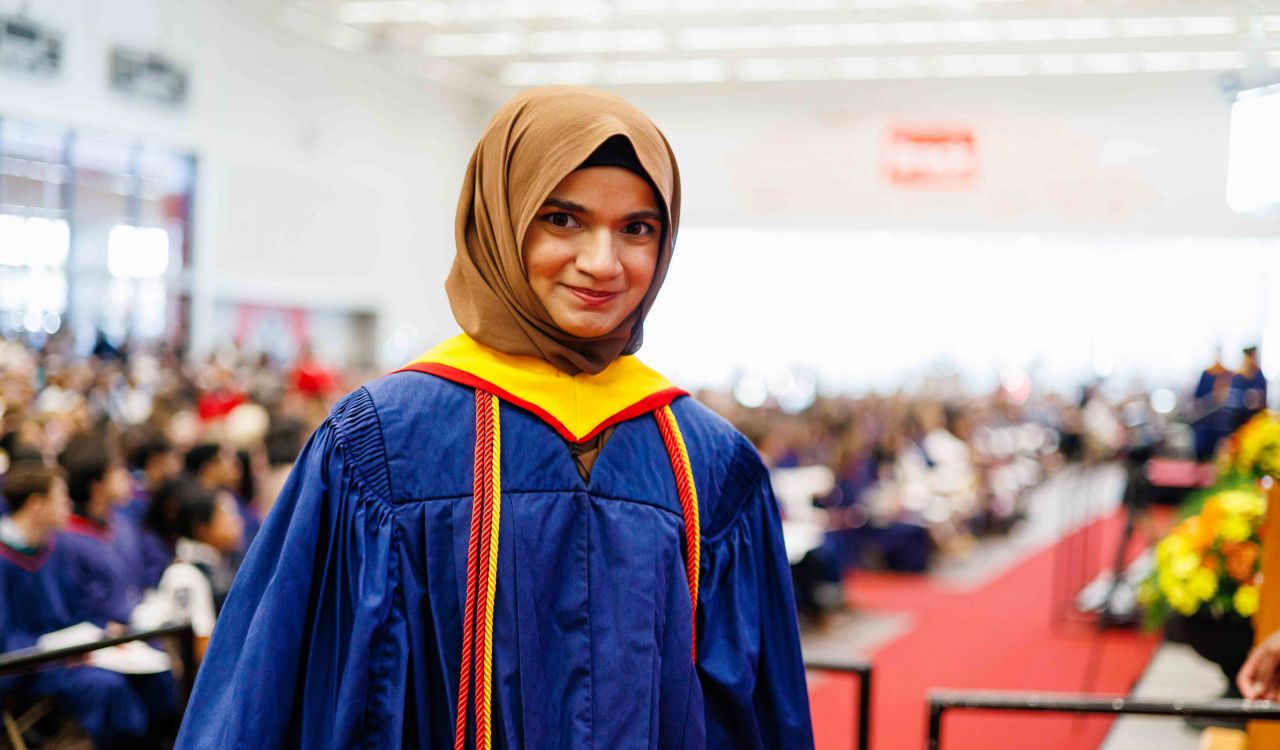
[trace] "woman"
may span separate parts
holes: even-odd
[[[418,361],[347,396],[310,439],[230,594],[197,684],[178,747],[433,748],[806,748],[812,741],[791,587],[777,511],[764,468],[751,445],[723,421],[629,355],[640,347],[642,324],[666,273],[679,220],[679,184],[674,158],[663,136],[644,115],[616,96],[568,87],[523,92],[492,119],[468,167],[457,216],[457,255],[445,287],[463,334],[433,349]]]

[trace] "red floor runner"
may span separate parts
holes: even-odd
[[[911,631],[870,654],[874,664],[872,750],[915,750],[926,747],[926,692],[932,688],[1081,692],[1091,649],[1102,648],[1094,691],[1109,694],[1125,694],[1138,678],[1159,642],[1158,637],[1131,630],[1109,630],[1099,638],[1092,627],[1066,624],[1054,617],[1054,547],[1040,551],[980,589],[958,593],[926,577],[857,573],[850,588],[855,607],[863,611],[910,612],[915,621]],[[1078,750],[1097,747],[1110,725],[1109,718],[1084,718],[1008,713],[951,712],[945,718],[942,750]],[[855,683],[842,677],[819,676],[812,680],[810,695],[818,750],[843,750],[853,747],[851,707]],[[1091,566],[1095,571],[1102,568],[1103,553],[1118,542],[1123,517],[1119,513],[1095,522],[1087,532],[1095,534],[1097,552]],[[1059,546],[1079,541],[1068,536]]]

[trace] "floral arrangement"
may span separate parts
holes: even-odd
[[[1280,478],[1280,413],[1262,410],[1225,441],[1219,455],[1219,472],[1225,476]]]
[[[1267,503],[1260,490],[1250,484],[1238,484],[1206,497],[1199,514],[1186,518],[1156,546],[1154,570],[1139,588],[1139,597],[1146,609],[1148,624],[1157,628],[1171,611],[1190,617],[1203,610],[1215,617],[1235,615],[1248,618],[1258,609],[1261,557],[1259,532]]]

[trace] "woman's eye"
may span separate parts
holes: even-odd
[[[570,228],[575,226],[576,222],[572,216],[566,213],[560,212],[556,212],[543,217],[545,221],[558,228]]]
[[[648,236],[654,232],[653,227],[646,223],[637,221],[629,223],[624,228],[624,233],[639,236]]]

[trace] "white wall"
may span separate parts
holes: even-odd
[[[1230,100],[1212,74],[882,82],[626,92],[652,116],[674,144],[685,190],[684,233],[667,284],[650,320],[643,357],[693,383],[723,384],[742,371],[765,375],[783,365],[810,368],[835,388],[890,388],[943,366],[955,367],[975,385],[992,383],[1002,368],[1031,370],[1044,383],[1060,388],[1092,377],[1095,363],[1121,377],[1174,386],[1194,376],[1218,342],[1232,364],[1241,345],[1263,341],[1263,365],[1274,375],[1280,362],[1280,322],[1273,302],[1280,279],[1280,216],[1237,215],[1227,208],[1225,193]],[[895,123],[971,128],[979,147],[979,176],[970,191],[924,190],[892,186],[881,175],[882,140]]]
[[[646,90],[638,87],[626,92],[652,116],[672,142],[680,162],[690,226],[834,226],[878,230],[946,230],[1096,234],[1275,236],[1280,233],[1280,216],[1258,217],[1234,214],[1226,207],[1225,192],[1230,101],[1215,73],[1107,76],[998,78],[976,80],[888,81]],[[977,138],[980,164],[976,185],[971,190],[923,190],[891,186],[881,177],[882,142],[890,127],[900,124],[969,128]]]
[[[438,88],[426,80],[396,72],[372,57],[345,53],[287,30],[279,21],[280,3],[249,0],[34,0],[30,16],[65,31],[65,68],[57,78],[43,81],[0,72],[0,115],[121,135],[194,153],[199,161],[193,221],[197,304],[192,337],[199,350],[230,335],[213,329],[215,300],[369,310],[377,312],[380,343],[404,325],[414,332],[383,366],[446,335],[455,328],[441,289],[453,250],[453,212],[467,157],[488,112],[474,100]],[[115,42],[162,51],[190,67],[190,100],[180,112],[121,99],[107,89],[107,54]],[[15,0],[0,0],[0,11],[11,12],[20,4]]]

